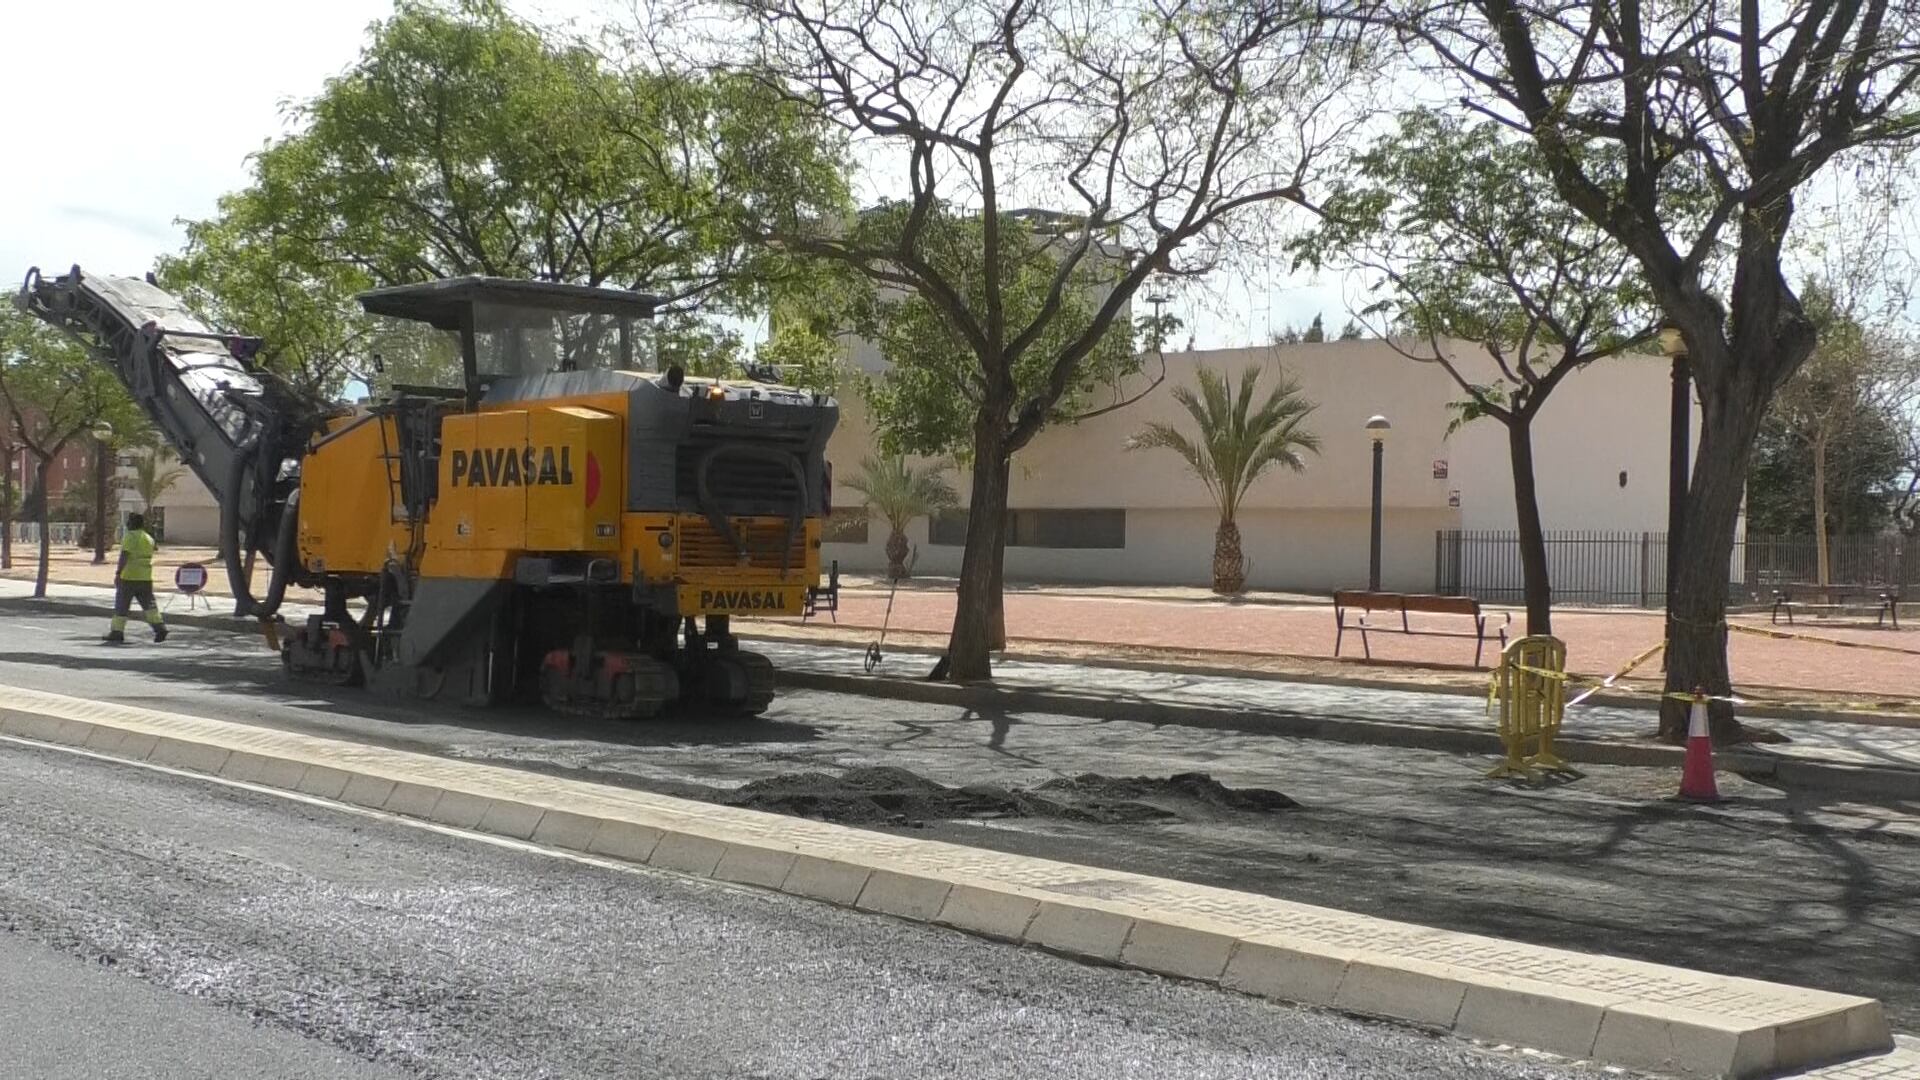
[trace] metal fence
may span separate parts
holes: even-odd
[[[80,546],[82,534],[88,530],[88,524],[84,522],[49,522],[48,532],[53,546]],[[41,539],[38,522],[15,522],[12,526],[14,543],[37,545]]]
[[[1667,545],[1665,532],[1550,531],[1545,535],[1550,579],[1555,603],[1650,607],[1664,605]],[[1435,593],[1469,596],[1488,602],[1520,603],[1524,598],[1523,577],[1516,531],[1439,530],[1435,537]],[[1730,565],[1730,583],[1734,602],[1768,600],[1775,588],[1818,580],[1815,538],[1749,535],[1736,541]],[[1829,542],[1830,582],[1836,586],[1894,588],[1907,597],[1920,596],[1920,557],[1907,558],[1910,542],[1902,536],[1833,537]]]

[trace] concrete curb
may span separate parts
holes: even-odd
[[[1869,999],[1449,932],[1231,891],[773,815],[408,752],[5,686],[0,733],[211,775],[706,878],[763,888],[1274,998],[1396,1020],[1628,1067],[1700,1076],[1755,1077],[1892,1047],[1881,1004]]]

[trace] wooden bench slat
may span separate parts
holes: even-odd
[[[1360,633],[1366,656],[1371,656],[1368,634],[1373,633],[1398,633],[1407,635],[1474,639],[1477,643],[1475,661],[1478,666],[1488,637],[1487,617],[1478,600],[1471,597],[1392,593],[1355,590],[1336,590],[1333,595],[1336,611],[1337,630],[1335,652],[1337,658],[1347,625],[1346,614],[1351,608],[1360,611],[1352,628]],[[1471,631],[1444,630],[1425,627],[1414,628],[1408,620],[1409,613],[1459,615],[1470,617],[1475,628]],[[1398,627],[1369,624],[1367,616],[1377,612],[1399,613],[1402,623]],[[1512,615],[1503,613],[1503,621],[1494,631],[1504,649]]]

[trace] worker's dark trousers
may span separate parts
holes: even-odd
[[[133,601],[138,601],[147,623],[154,626],[162,625],[162,615],[156,603],[152,581],[132,581],[118,580],[116,584],[114,615],[111,622],[111,629],[116,633],[125,630],[126,616],[130,613]]]

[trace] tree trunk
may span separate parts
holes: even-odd
[[[1527,613],[1527,635],[1551,635],[1552,594],[1544,533],[1539,511],[1531,441],[1531,416],[1515,416],[1507,425],[1519,549],[1523,574],[1523,587]]]
[[[46,597],[50,563],[50,499],[43,497],[40,502],[38,512],[39,536],[39,555],[34,596],[40,599]],[[47,489],[48,477],[52,458],[43,458],[36,465],[36,483],[43,494]]]
[[[891,532],[884,549],[888,562],[888,575],[890,580],[900,580],[909,577],[909,572],[906,561],[910,553],[910,543],[904,531],[895,527]]]
[[[1703,421],[1682,523],[1680,546],[1670,553],[1676,570],[1665,688],[1668,695],[1689,693],[1697,688],[1720,698],[1731,694],[1725,618],[1733,544],[1753,442],[1767,407],[1768,395],[1745,386],[1703,403]],[[1664,740],[1678,744],[1686,739],[1689,705],[1670,696],[1662,702],[1660,733]],[[1728,701],[1710,704],[1711,731],[1715,742],[1737,742],[1745,735]],[[1737,378],[1751,379],[1759,377],[1745,372]]]
[[[1242,548],[1241,535],[1236,522],[1231,520],[1222,520],[1217,526],[1212,569],[1212,591],[1222,595],[1237,595],[1244,591],[1246,582],[1246,562]]]
[[[1007,478],[1004,421],[999,419],[1006,410],[983,406],[975,428],[972,480],[968,511],[968,527],[956,601],[956,611],[945,661],[947,679],[957,682],[990,678],[996,568],[1005,525],[1007,498]]]
[[[1813,527],[1815,536],[1817,584],[1825,591],[1831,584],[1830,552],[1827,530],[1827,508],[1826,491],[1827,439],[1824,430],[1815,433],[1812,445],[1813,469],[1812,483],[1813,491]]]
[[[107,541],[107,517],[109,466],[106,443],[95,440],[93,469],[95,473],[93,559],[94,565],[104,565],[106,561]]]
[[[0,449],[0,570],[12,569],[12,534],[14,519],[14,507],[13,465],[16,451],[10,446]]]
[[[1002,510],[1002,525],[995,543],[989,598],[989,646],[992,651],[1004,652],[1007,646],[1004,594],[1004,571],[1007,540],[1005,520],[1007,514]],[[1010,454],[1002,462],[1000,486],[1004,505],[1010,494]]]

